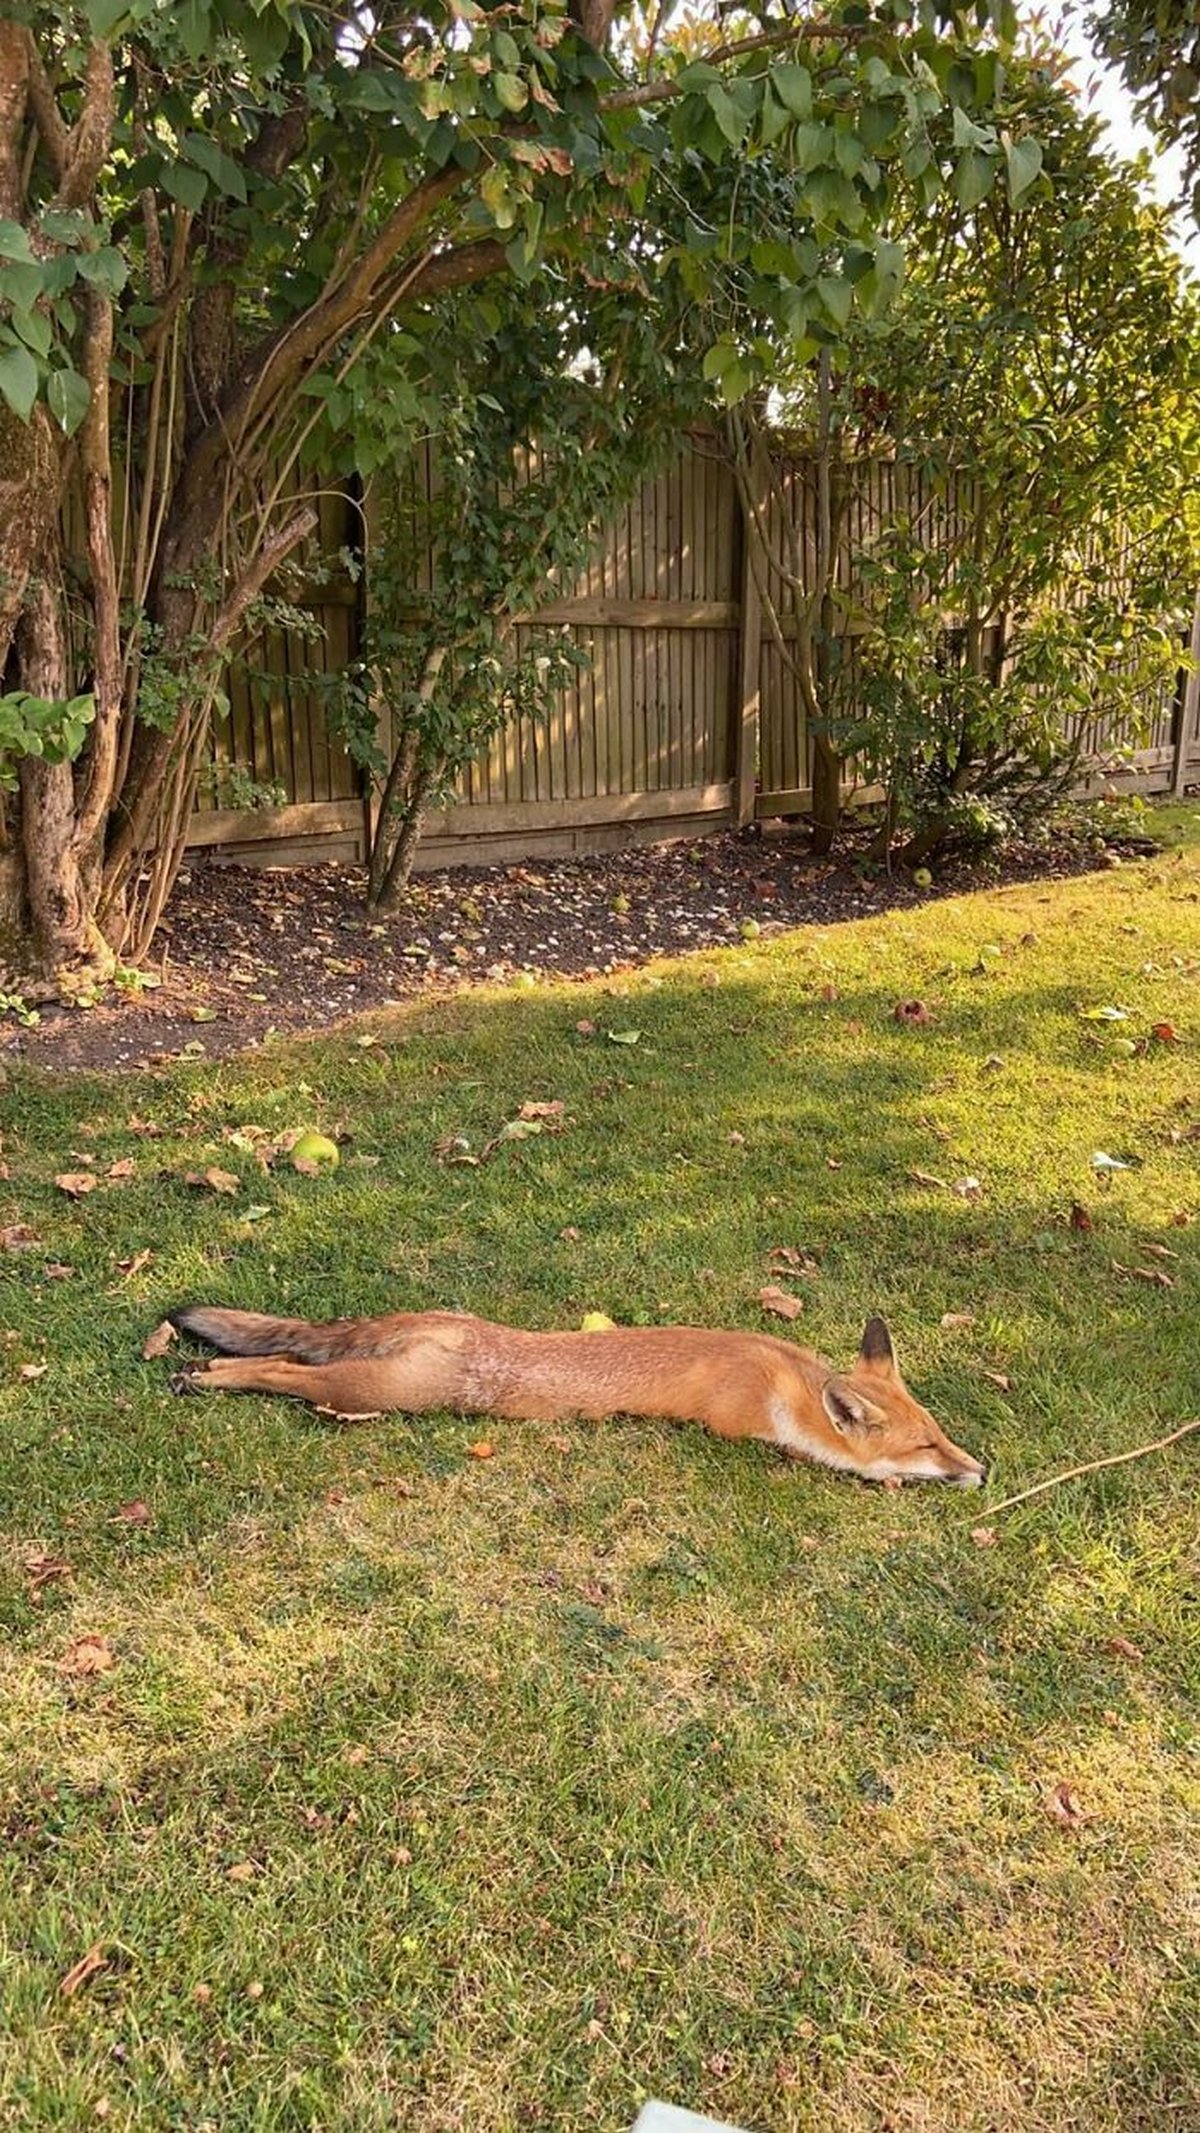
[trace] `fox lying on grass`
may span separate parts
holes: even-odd
[[[173,1324],[224,1353],[174,1380],[177,1391],[260,1391],[297,1397],[346,1419],[360,1419],[390,1410],[417,1412],[442,1408],[531,1421],[596,1420],[617,1414],[696,1420],[719,1437],[764,1439],[788,1453],[876,1481],[939,1480],[970,1488],[985,1480],[985,1466],[950,1441],[902,1383],[887,1325],[878,1316],[868,1319],[859,1354],[848,1371],[838,1372],[814,1352],[765,1335],[678,1327],[617,1327],[599,1332],[530,1332],[494,1324],[467,1314],[430,1312],[314,1323],[193,1304],[169,1313]]]

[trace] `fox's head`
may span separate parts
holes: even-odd
[[[831,1376],[822,1389],[823,1408],[837,1436],[828,1461],[872,1480],[943,1481],[962,1487],[980,1486],[986,1478],[986,1466],[952,1443],[908,1390],[901,1379],[888,1326],[880,1317],[871,1317],[866,1325],[859,1354],[849,1371]]]

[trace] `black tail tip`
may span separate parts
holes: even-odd
[[[208,1307],[195,1303],[188,1303],[167,1309],[166,1319],[180,1333],[193,1333],[197,1332],[196,1321],[203,1318]]]

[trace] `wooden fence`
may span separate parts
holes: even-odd
[[[430,820],[417,863],[423,867],[599,850],[803,811],[811,799],[810,738],[793,671],[765,624],[733,478],[714,438],[690,438],[670,470],[647,484],[613,524],[579,584],[538,611],[538,623],[561,625],[588,656],[547,719],[517,719],[465,776],[457,800]],[[197,809],[190,841],[244,861],[295,864],[364,855],[368,801],[346,751],[328,738],[320,700],[304,682],[305,668],[333,672],[353,654],[362,588],[335,574],[307,600],[322,634],[312,643],[280,633],[266,645],[257,676],[230,672],[230,715],[213,740],[213,790]],[[1175,792],[1200,779],[1200,687],[1182,676],[1153,706],[1146,744],[1127,766],[1106,766],[1104,734],[1095,735],[1096,786]],[[858,481],[844,527],[838,577],[848,585],[871,530],[892,505],[900,469],[874,462]],[[780,465],[779,486],[808,558],[814,550],[812,468],[795,458]],[[433,594],[431,554],[419,529],[435,475],[427,459],[413,467],[413,593]],[[328,557],[355,540],[358,506],[329,494],[321,500],[320,550]],[[247,782],[278,789],[279,804],[249,808],[236,804]],[[780,613],[784,642],[795,627],[784,600]]]

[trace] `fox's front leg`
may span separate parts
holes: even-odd
[[[221,1357],[180,1374],[173,1382],[175,1390],[183,1392],[239,1391],[268,1393],[298,1398],[345,1419],[367,1419],[397,1406],[395,1368],[382,1360],[356,1359],[318,1365],[301,1364],[284,1357],[272,1356],[255,1358]]]

